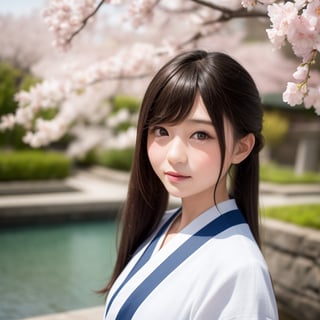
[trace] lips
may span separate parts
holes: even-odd
[[[165,174],[167,177],[169,181],[174,182],[179,182],[184,181],[190,178],[191,178],[191,176],[187,176],[176,172],[167,171],[166,173],[165,171]]]

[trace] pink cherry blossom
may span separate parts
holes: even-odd
[[[142,25],[144,23],[148,21],[152,18],[153,11],[152,10],[157,2],[157,0],[132,0],[130,4],[128,11],[128,14],[131,21],[134,27],[138,27]]]
[[[299,0],[300,1],[282,3],[269,5],[268,12],[272,25],[267,31],[270,41],[274,44],[275,48],[280,48],[286,39],[291,46],[295,55],[302,59],[302,64],[297,69],[293,76],[298,82],[296,83],[288,82],[286,91],[283,94],[283,99],[291,105],[302,104],[300,103],[305,102],[309,108],[313,104],[317,111],[319,107],[318,101],[314,98],[317,91],[308,89],[309,73],[317,52],[320,48],[320,0],[307,1]]]
[[[314,30],[319,30],[320,24],[320,1],[318,0],[311,0],[313,1],[309,1],[309,2],[303,13],[303,14],[309,22],[312,27],[313,25]]]
[[[266,5],[268,5],[273,3],[277,0],[243,0],[242,2],[241,0],[241,5],[245,8],[250,8],[254,7],[258,3]]]
[[[306,88],[303,86],[301,87],[297,84],[292,82],[288,82],[287,85],[287,87],[284,93],[283,94],[283,100],[292,106],[301,104],[303,101],[304,96],[306,92]]]
[[[303,58],[304,62],[315,47],[319,41],[318,36],[314,32],[313,26],[310,25],[310,21],[302,15],[293,20],[290,28],[287,33],[287,38],[289,43],[291,43],[294,53],[299,57]]]
[[[298,11],[292,2],[287,2],[287,3],[268,5],[268,14],[272,23],[272,28],[267,30],[268,35],[271,42],[275,44],[276,48],[280,48],[284,41],[292,22],[296,19],[298,15]]]
[[[54,45],[61,49],[67,49],[70,45],[69,40],[73,33],[77,31],[81,27],[83,20],[93,12],[95,8],[95,0],[71,0],[67,1],[63,0],[51,0],[47,9],[45,9],[43,13],[45,21],[48,26],[50,31],[54,32],[55,38]]]
[[[308,76],[309,68],[308,64],[301,64],[303,65],[299,65],[296,72],[293,75],[294,78],[299,81],[304,81]]]

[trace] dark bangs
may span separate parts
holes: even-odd
[[[158,91],[154,98],[154,99],[150,108],[147,123],[147,127],[162,123],[168,123],[172,124],[181,122],[187,117],[193,107],[196,96],[198,92],[198,71],[196,65],[191,62],[187,63],[174,70],[165,70],[164,74],[160,73],[158,78],[154,80],[160,84],[163,84],[158,86]]]

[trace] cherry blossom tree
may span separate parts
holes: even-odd
[[[0,61],[5,61],[17,68],[29,72],[33,65],[40,61],[42,57],[49,54],[52,49],[49,42],[43,41],[51,35],[45,27],[45,23],[35,12],[30,15],[16,17],[11,15],[6,15],[0,16],[0,27],[1,31],[0,38]]]
[[[54,37],[53,45],[62,52],[70,52],[86,29],[102,29],[105,33],[94,38],[96,43],[104,43],[110,41],[109,51],[114,51],[112,47],[112,35],[121,29],[137,35],[132,41],[128,40],[120,49],[104,58],[100,57],[91,63],[83,63],[81,68],[77,66],[67,69],[64,75],[46,80],[27,91],[18,92],[16,96],[19,106],[17,113],[4,116],[0,124],[0,129],[4,130],[20,124],[29,130],[24,141],[35,147],[46,145],[58,139],[73,128],[75,122],[96,124],[93,135],[89,135],[89,131],[81,130],[81,126],[74,129],[74,134],[79,136],[86,146],[81,149],[86,150],[103,142],[112,141],[114,145],[120,145],[106,128],[117,120],[113,119],[110,123],[108,108],[101,109],[101,102],[106,93],[96,88],[107,82],[115,87],[119,86],[119,80],[128,80],[141,79],[152,75],[166,59],[183,50],[200,47],[211,48],[217,34],[222,38],[229,38],[231,33],[241,38],[242,21],[255,18],[268,20],[270,24],[265,33],[276,50],[287,44],[292,48],[293,55],[297,58],[296,70],[289,81],[283,95],[283,99],[292,106],[303,103],[307,108],[314,107],[315,111],[320,115],[320,87],[312,84],[312,70],[320,48],[320,0],[305,0],[285,1],[263,0],[259,1],[221,0],[217,1],[201,0],[129,0],[51,0],[44,12],[44,19]],[[58,111],[56,117],[49,121],[37,117],[38,110],[55,107]],[[130,129],[119,138],[123,142],[134,140],[134,132]],[[81,148],[73,148],[72,154],[77,154]],[[140,36],[144,41],[137,41]]]

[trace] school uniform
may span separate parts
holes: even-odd
[[[278,319],[276,304],[267,266],[246,222],[237,207],[235,202],[232,198],[211,208],[200,215],[162,247],[161,246],[166,233],[179,210],[167,211],[157,231],[142,245],[115,282],[108,295],[104,320],[124,320],[128,319],[141,320],[205,320],[210,319],[217,320],[274,320]]]

